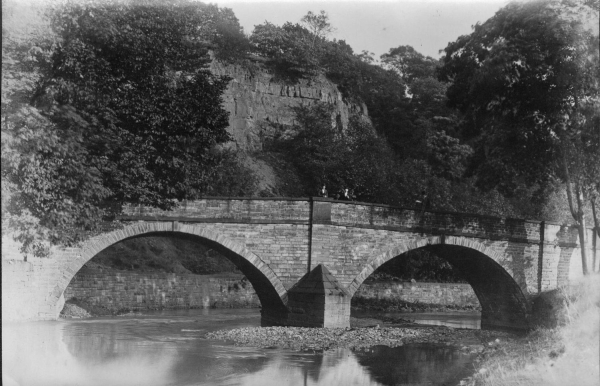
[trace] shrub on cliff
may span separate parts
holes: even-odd
[[[395,197],[393,178],[394,156],[384,140],[377,135],[369,122],[360,116],[351,116],[347,130],[336,124],[332,106],[324,103],[318,103],[311,106],[299,106],[294,109],[296,123],[282,135],[275,138],[270,146],[285,155],[298,172],[302,180],[302,186],[298,187],[297,194],[309,196],[315,195],[317,187],[327,184],[331,195],[344,188],[352,189],[358,200],[372,202],[387,203]]]
[[[322,47],[321,40],[315,42],[316,36],[301,25],[288,22],[281,26],[277,26],[268,22],[263,24],[256,26],[250,38],[252,44],[256,53],[265,58],[271,67],[276,71],[276,75],[285,78],[295,79],[299,77],[303,77],[315,75],[319,69],[319,65],[320,51]]]
[[[239,23],[239,21],[231,9],[227,8],[220,8],[216,5],[212,4],[205,5],[201,3],[197,3],[198,7],[202,7],[203,22],[199,26],[207,41],[209,42],[217,60],[230,63],[237,63],[244,62],[252,48],[249,40]]]

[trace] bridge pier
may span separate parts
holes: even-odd
[[[283,313],[277,310],[271,310],[263,305],[262,320],[262,325],[281,325],[285,326],[341,328],[350,327],[350,294],[343,288],[324,265],[319,265],[302,277],[288,292],[287,311]]]

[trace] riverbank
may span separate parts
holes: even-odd
[[[63,308],[59,316],[60,318],[69,319],[73,319],[88,318],[93,316],[87,310],[74,304],[66,303]]]
[[[260,302],[253,288],[245,276],[239,273],[224,273],[201,275],[187,273],[147,272],[134,272],[96,266],[83,267],[71,281],[64,293],[66,303],[76,304],[96,316],[109,316],[131,311],[140,312],[147,310],[212,308],[254,308],[260,306]]]
[[[78,272],[64,292],[66,303],[75,305],[84,309],[93,316],[113,316],[126,313],[150,310],[213,308],[260,308],[260,302],[251,284],[242,274],[226,273],[208,275],[182,274],[159,272],[133,272],[113,269],[91,264],[83,268]],[[479,304],[470,285],[461,283],[426,283],[386,281],[363,283],[353,298],[351,305],[353,310],[371,313],[400,312],[446,312],[479,310]]]
[[[463,311],[468,312],[477,311],[481,311],[481,306],[469,304],[464,305],[454,304],[440,304],[420,302],[410,302],[395,298],[367,299],[369,298],[353,298],[351,302],[352,311],[365,311],[381,313],[390,312],[403,312],[407,313],[420,312],[458,312]]]
[[[79,318],[101,317],[110,316],[137,315],[143,315],[144,312],[149,311],[180,309],[200,309],[204,308],[219,309],[235,309],[258,308],[260,307],[253,303],[235,302],[215,302],[209,307],[196,306],[194,307],[172,307],[174,306],[167,307],[153,306],[142,308],[134,308],[124,307],[116,308],[90,302],[73,298],[67,301],[60,314],[59,317],[64,319]]]
[[[538,329],[527,335],[508,342],[501,349],[482,351],[476,361],[477,371],[472,377],[463,381],[462,385],[475,386],[499,386],[503,385],[526,386],[553,386],[576,385],[580,386],[600,384],[600,274],[592,274],[562,291],[563,306],[555,310],[558,314],[557,321],[564,320],[563,325],[553,328]]]

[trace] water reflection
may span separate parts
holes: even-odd
[[[351,316],[358,317],[362,317],[393,320],[395,319],[412,320],[416,323],[421,324],[466,329],[481,329],[481,312],[438,312],[416,313],[394,312],[381,312],[374,314],[367,311],[353,311]]]
[[[391,348],[384,346],[376,346],[368,353],[357,353],[358,363],[369,370],[375,380],[385,385],[454,385],[459,384],[460,380],[466,377],[472,373],[472,359],[453,348],[443,346],[421,345],[411,345],[398,348]]]
[[[202,338],[206,332],[222,328],[231,328],[261,325],[258,310],[193,310],[189,311],[174,311],[137,317],[114,318],[16,324],[3,324],[2,366],[3,384],[36,385],[73,385],[84,386],[107,385],[309,385],[350,385],[455,384],[471,359],[447,347],[409,346],[396,348],[376,347],[369,352],[354,352],[343,349],[323,353],[237,347],[222,341],[211,341]]]
[[[176,358],[172,353],[158,351],[153,353],[147,351],[123,350],[122,342],[97,336],[82,339],[72,348],[69,344],[65,334],[67,323],[40,322],[17,325],[2,325],[2,362],[3,384],[11,384],[27,386],[76,385],[164,385],[170,383],[169,372]]]
[[[299,353],[281,352],[273,353],[267,365],[255,372],[249,371],[245,373],[233,375],[212,380],[212,384],[220,386],[233,385],[252,386],[256,385],[273,386],[288,385],[292,386],[321,385],[381,385],[373,379],[369,372],[360,366],[355,356],[350,350],[341,349],[322,354],[314,353]]]
[[[454,328],[473,329],[481,329],[481,312],[458,312],[454,313],[442,312],[437,313],[419,313],[403,314],[405,318],[413,320],[417,323],[421,324],[441,326],[446,326]]]

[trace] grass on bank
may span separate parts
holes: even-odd
[[[594,273],[562,291],[565,301],[563,311],[566,318],[566,324],[560,327],[549,329],[538,329],[519,339],[507,343],[496,350],[485,353],[478,365],[477,373],[462,384],[481,386],[499,386],[503,385],[520,386],[570,386],[600,385],[600,275]]]

